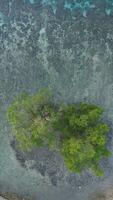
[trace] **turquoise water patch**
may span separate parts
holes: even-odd
[[[97,12],[103,12],[107,14],[105,15],[110,15],[113,11],[113,0],[61,0],[63,1],[55,0],[24,0],[25,2],[29,2],[30,4],[34,4],[40,2],[43,4],[41,5],[50,5],[54,11],[55,12],[57,8],[57,5],[63,4],[64,5],[64,9],[69,9],[71,11],[76,10],[74,11],[80,10],[84,17],[88,16],[87,15],[87,13],[90,9],[91,10],[97,9]]]
[[[81,1],[77,2],[78,1],[74,2],[73,3],[73,4],[68,1],[65,1],[64,6],[65,9],[70,9],[71,11],[74,10],[81,10],[82,13],[85,18],[87,15],[87,11],[88,9],[92,9],[96,7],[94,3],[91,1],[92,2],[87,1],[83,1],[79,2]]]
[[[36,2],[33,0],[29,0],[31,4],[34,4]]]
[[[106,14],[109,15],[111,14],[112,10],[113,9],[105,9]]]
[[[73,4],[68,1],[65,1],[64,7],[66,8],[73,9],[81,9],[94,8],[96,7],[94,3],[93,2],[85,1],[77,2],[73,2]]]

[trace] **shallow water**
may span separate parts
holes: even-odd
[[[50,87],[53,91],[55,97],[54,101],[57,102],[59,101],[72,102],[84,101],[99,104],[105,108],[105,114],[104,119],[110,124],[112,129],[113,123],[113,12],[112,14],[113,1],[89,1],[81,1],[77,4],[69,1],[53,1],[38,1],[24,1],[16,0],[12,1],[0,0],[0,192],[13,192],[32,199],[49,200],[67,199],[72,200],[87,200],[89,195],[98,189],[113,185],[113,157],[106,161],[103,161],[102,164],[105,170],[105,176],[99,179],[93,176],[89,172],[83,173],[81,177],[77,175],[70,174],[62,167],[60,161],[58,166],[59,171],[63,173],[63,178],[59,180],[57,171],[54,177],[57,181],[57,186],[53,185],[46,169],[45,170],[45,176],[43,176],[37,168],[32,166],[36,161],[31,153],[30,160],[26,158],[26,168],[21,165],[22,163],[17,159],[15,151],[10,145],[11,139],[11,131],[6,118],[6,109],[16,95],[24,91],[31,93],[38,91],[41,87]],[[113,139],[111,134],[108,148],[113,149]],[[52,163],[54,159],[49,161]],[[111,10],[106,12],[106,9]]]

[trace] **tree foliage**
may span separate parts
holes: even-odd
[[[95,174],[99,176],[103,174],[102,168],[98,165],[101,158],[110,156],[111,152],[107,150],[106,146],[109,129],[108,125],[102,122],[101,121],[101,116],[104,110],[98,106],[85,103],[75,104],[68,104],[54,105],[52,98],[51,92],[46,89],[42,89],[38,94],[32,95],[24,94],[16,98],[13,102],[9,107],[7,113],[9,121],[12,126],[12,131],[19,144],[22,149],[28,150],[34,147],[48,146],[49,148],[58,149],[63,157],[65,163],[67,167],[70,171],[77,172],[79,173],[85,169],[89,168],[93,170]]]
[[[33,95],[23,94],[15,99],[14,99],[13,103],[9,106],[7,113],[8,119],[12,126],[12,131],[14,135],[19,143],[20,147],[23,149],[28,150],[34,146],[50,145],[50,146],[54,144],[55,142],[55,136],[53,133],[52,127],[50,124],[54,121],[55,115],[55,109],[51,101],[51,94],[49,90],[42,90],[37,94]]]

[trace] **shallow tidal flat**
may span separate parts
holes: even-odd
[[[26,199],[41,200],[78,200],[92,198],[112,198],[105,195],[112,194],[111,189],[113,185],[113,157],[106,160],[102,160],[101,164],[105,172],[105,176],[100,178],[93,176],[91,172],[87,171],[80,175],[69,172],[64,166],[61,157],[57,154],[42,149],[40,150],[34,149],[29,153],[20,152],[15,146],[12,136],[10,127],[6,117],[6,111],[15,96],[25,91],[29,93],[35,93],[41,88],[47,87],[51,88],[55,96],[54,101],[75,102],[85,101],[90,103],[94,103],[103,107],[105,111],[103,118],[111,127],[111,131],[109,135],[108,148],[113,151],[113,65],[113,19],[112,15],[108,15],[104,12],[97,12],[96,8],[85,17],[79,11],[78,13],[65,9],[58,8],[56,14],[52,10],[50,6],[38,6],[29,4],[22,1],[13,1],[10,8],[6,0],[0,0],[0,7],[1,16],[0,25],[0,193],[14,193]],[[102,195],[98,196],[100,191],[102,191]],[[107,187],[107,191],[103,189]]]

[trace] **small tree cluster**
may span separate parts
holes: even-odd
[[[13,133],[19,144],[22,149],[28,150],[35,146],[35,147],[48,146],[49,148],[58,149],[63,157],[65,163],[68,169],[71,171],[80,173],[83,170],[89,168],[93,170],[96,175],[102,175],[103,171],[99,165],[100,158],[111,156],[111,152],[107,150],[106,145],[109,128],[107,124],[101,122],[101,116],[103,112],[103,109],[97,106],[84,103],[76,104],[63,104],[55,106],[52,102],[52,96],[50,90],[41,90],[38,94],[32,95],[25,94],[17,97],[8,109],[8,118],[12,126]]]

